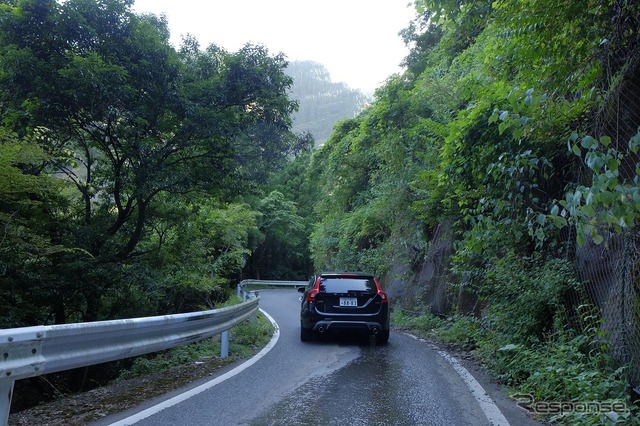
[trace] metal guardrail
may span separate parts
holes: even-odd
[[[22,379],[137,356],[170,348],[222,334],[222,344],[221,357],[228,356],[228,330],[255,315],[258,309],[259,299],[255,297],[238,305],[200,312],[152,317],[60,325],[28,327],[0,330],[0,425],[7,425],[14,383],[14,381]]]
[[[255,316],[259,305],[258,291],[248,291],[245,287],[253,286],[268,287],[298,287],[307,285],[306,281],[243,280],[238,286],[238,296],[242,298],[243,304],[201,312],[119,320],[17,328],[0,330],[0,424],[7,426],[14,384],[16,380],[133,357],[171,348],[221,334],[221,358],[228,356],[229,338],[228,331],[235,325]]]
[[[250,286],[271,287],[291,287],[295,288],[305,286],[309,283],[306,281],[288,281],[266,280],[260,280],[248,279],[240,282],[237,286],[237,296],[244,300],[248,300],[252,298],[257,296],[258,292],[256,291],[248,291],[244,288]]]

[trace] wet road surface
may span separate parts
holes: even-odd
[[[239,373],[203,391],[141,419],[129,417],[147,406],[108,419],[99,424],[134,424],[142,426],[150,425],[247,425],[251,426],[280,425],[491,425],[489,421],[469,389],[452,367],[434,348],[405,334],[392,332],[388,345],[377,346],[372,340],[346,336],[341,338],[324,337],[318,341],[302,343],[299,338],[299,293],[289,290],[270,290],[261,292],[260,306],[278,322],[280,334],[277,343],[265,356]],[[510,420],[511,424],[518,425],[528,419],[515,409],[516,421]],[[163,401],[150,401],[147,405],[152,407]]]
[[[386,346],[378,347],[374,345],[360,346],[360,356],[343,367],[326,375],[313,377],[250,423],[254,426],[269,425],[427,425],[475,425],[488,424],[482,412],[473,401],[461,394],[469,393],[466,389],[458,387],[446,377],[448,366],[437,362],[427,361],[422,353],[415,353],[410,348],[398,349],[399,339],[394,339]]]

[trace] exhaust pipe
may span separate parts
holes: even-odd
[[[325,328],[324,326],[320,326],[319,328],[318,326],[318,332],[320,333],[324,333],[326,329]]]
[[[377,335],[379,332],[379,328],[377,327],[373,327],[372,331],[374,335]]]

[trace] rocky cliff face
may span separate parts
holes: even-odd
[[[449,312],[456,298],[447,287],[451,280],[449,269],[453,247],[452,229],[449,223],[443,223],[436,227],[424,255],[410,263],[405,260],[415,257],[415,251],[408,247],[402,253],[396,253],[396,258],[391,271],[386,279],[387,285],[387,291],[392,299],[397,299],[400,308],[408,310],[419,309],[423,311],[427,310],[435,314],[445,314]]]

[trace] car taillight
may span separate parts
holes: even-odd
[[[308,291],[308,293],[306,299],[306,301],[311,302],[315,302],[315,299],[318,294],[319,294],[319,290],[315,289]]]
[[[382,304],[383,303],[388,303],[388,297],[386,293],[382,290],[381,289],[377,279],[374,278],[374,281],[378,290],[378,295],[380,296]]]

